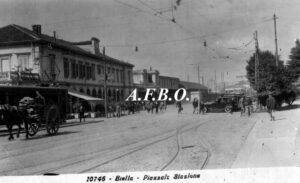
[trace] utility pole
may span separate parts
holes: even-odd
[[[199,98],[198,105],[199,115],[200,113],[200,106],[201,96],[200,83],[200,65],[198,62],[198,68],[197,66],[198,73],[198,77],[199,91],[198,90],[199,94],[198,92]]]
[[[276,20],[277,18],[275,14],[273,15],[274,23],[275,37],[275,55],[276,63],[276,67],[278,67],[278,50],[277,35]]]
[[[105,106],[105,117],[108,118],[107,109],[107,67],[106,58],[105,51],[105,47],[103,47],[104,64],[104,90]]]
[[[223,87],[222,85],[222,88],[224,89],[222,89],[225,94],[225,85],[224,76],[224,72],[221,72],[221,79]]]
[[[214,74],[214,88],[215,92],[218,92],[217,85],[217,80],[216,69],[214,72],[215,76]]]
[[[257,92],[259,88],[259,68],[258,70],[259,62],[259,58],[258,54],[259,50],[258,43],[258,33],[256,30],[254,34],[255,46],[255,51],[256,49],[255,54],[255,88]]]

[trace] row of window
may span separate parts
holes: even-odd
[[[23,71],[27,69],[29,69],[29,55],[27,54],[23,55],[22,53],[22,55],[18,55],[17,60],[17,65],[15,69],[18,69],[19,71]],[[8,56],[4,56],[6,57],[0,57],[0,72],[2,72],[11,71],[10,64],[10,57]]]
[[[74,79],[78,78],[81,79],[90,79],[95,80],[95,72],[96,68],[95,64],[84,63],[80,61],[78,63],[73,59],[64,58],[64,77],[68,79],[71,74],[71,78]],[[123,82],[124,82],[124,71],[122,70],[109,67],[107,67],[107,72],[108,76],[113,76],[109,78],[111,78],[112,82],[118,82],[116,83]],[[100,75],[104,75],[105,69],[103,65],[97,65],[97,74]],[[70,64],[71,66],[71,73],[70,70]]]
[[[64,76],[65,78],[69,78],[69,76],[74,79],[78,78],[81,79],[90,79],[95,80],[95,64],[84,63],[80,61],[77,63],[74,61],[76,60],[64,58]],[[70,64],[71,66],[71,73],[70,70]]]

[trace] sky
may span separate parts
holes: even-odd
[[[290,50],[295,44],[295,40],[300,37],[300,18],[298,14],[300,7],[300,0],[185,0],[63,0],[0,0],[0,27],[10,24],[15,24],[30,28],[34,24],[42,24],[42,33],[52,35],[54,30],[59,38],[72,42],[88,40],[92,37],[100,38],[100,47],[105,46],[107,55],[134,64],[136,69],[152,68],[159,70],[161,75],[177,77],[183,80],[198,82],[197,68],[199,64],[200,76],[204,77],[205,84],[214,77],[216,72],[217,82],[221,82],[221,76],[224,72],[224,81],[231,82],[239,80],[237,76],[246,75],[245,69],[247,60],[254,52],[255,45],[253,38],[254,31],[258,31],[259,49],[275,52],[274,22],[272,18],[275,12],[277,18],[278,53],[285,62],[289,59]]]

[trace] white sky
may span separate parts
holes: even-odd
[[[52,31],[56,30],[58,37],[70,41],[80,41],[87,40],[94,36],[100,38],[100,46],[106,46],[107,55],[135,64],[135,69],[147,68],[151,67],[158,70],[163,75],[174,76],[186,81],[188,74],[190,81],[197,81],[197,72],[195,63],[200,63],[200,71],[206,80],[214,77],[214,71],[217,71],[217,80],[220,81],[221,72],[225,72],[225,81],[235,81],[237,75],[245,75],[246,61],[253,52],[254,48],[254,41],[247,46],[244,45],[253,40],[253,31],[258,30],[259,45],[262,50],[275,51],[274,38],[274,24],[271,18],[275,12],[278,17],[277,26],[279,53],[282,59],[286,61],[296,38],[300,38],[300,18],[298,14],[300,7],[300,0],[181,0],[181,4],[172,12],[177,23],[170,22],[172,11],[165,12],[160,16],[154,16],[157,11],[171,9],[172,0],[87,0],[82,1],[76,0],[0,0],[0,27],[14,23],[31,29],[31,24],[42,24],[42,32],[52,35]],[[203,41],[207,41],[208,49],[203,46]],[[140,49],[136,53],[134,44]],[[228,49],[237,47],[241,48],[241,50]],[[228,55],[231,59],[225,59]],[[175,6],[176,0],[172,1]]]

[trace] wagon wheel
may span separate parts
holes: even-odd
[[[31,122],[33,123],[28,123],[28,134],[29,136],[33,136],[37,133],[39,129],[39,125],[35,122]]]
[[[58,109],[57,105],[51,105],[46,114],[46,128],[49,135],[54,135],[58,132],[60,123],[59,107]]]
[[[225,112],[228,113],[230,113],[232,109],[232,107],[230,106],[226,106],[225,108]]]

